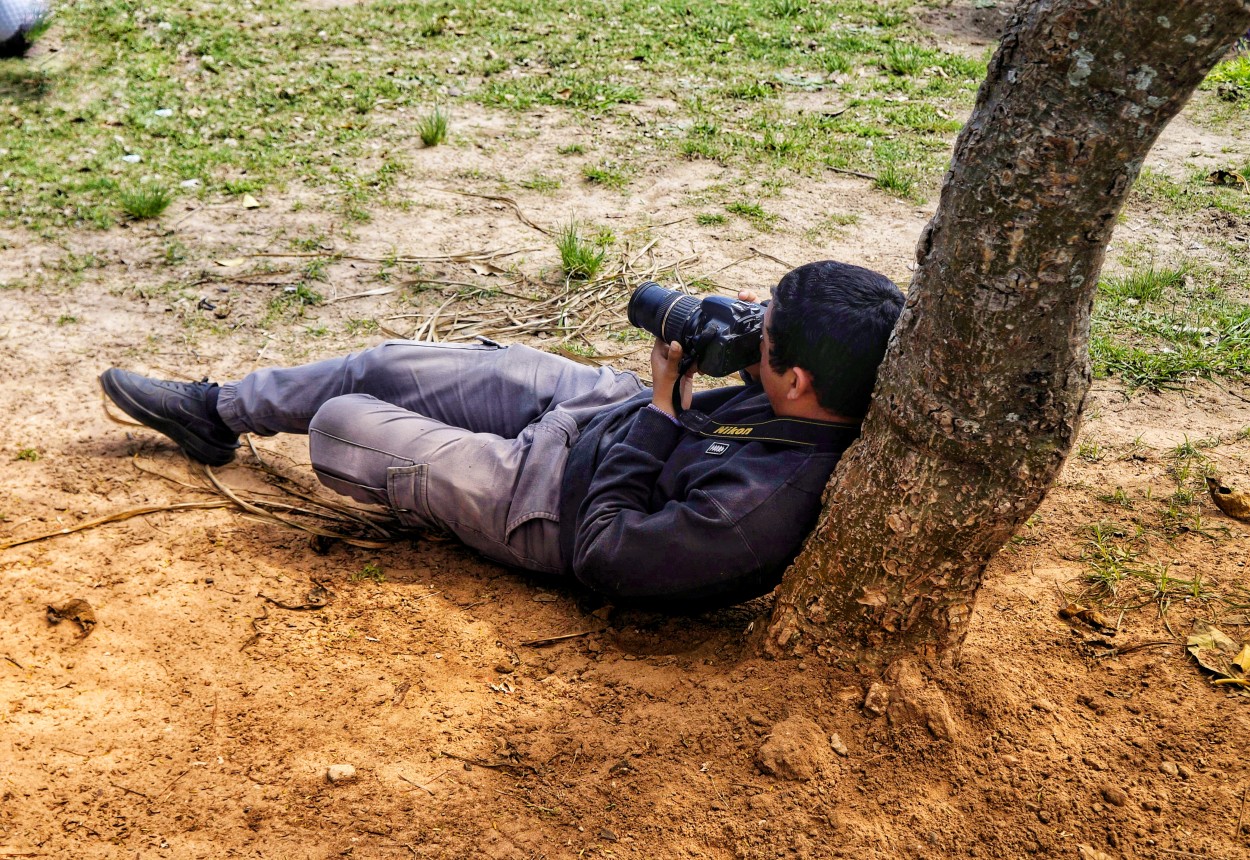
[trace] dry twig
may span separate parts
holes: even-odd
[[[608,628],[605,626],[601,626],[596,628],[570,633],[546,637],[520,642],[519,644],[524,647],[537,647],[561,641],[601,632]]]

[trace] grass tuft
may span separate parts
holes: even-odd
[[[386,582],[386,574],[376,562],[369,562],[364,565],[360,571],[351,573],[348,578],[350,582],[357,582],[366,581],[380,584]]]
[[[619,165],[613,162],[605,162],[598,165],[588,165],[584,167],[583,172],[585,179],[591,183],[618,190],[624,188],[628,183],[628,176],[625,170]]]
[[[1184,265],[1173,268],[1157,268],[1152,264],[1148,269],[1132,272],[1126,275],[1107,278],[1100,282],[1099,287],[1100,292],[1117,300],[1131,299],[1140,302],[1148,302],[1157,301],[1162,298],[1167,290],[1182,286],[1187,270]]]
[[[418,134],[423,144],[427,147],[432,147],[445,142],[447,138],[449,121],[449,115],[440,106],[436,106],[433,111],[419,118],[416,126]]]
[[[119,202],[124,212],[132,218],[140,220],[156,218],[164,212],[173,200],[173,195],[168,189],[160,185],[144,184],[136,188],[122,191],[119,195]]]
[[[1160,268],[1151,264],[1148,268],[1100,282],[1092,327],[1091,354],[1096,375],[1118,375],[1131,387],[1158,389],[1181,387],[1197,379],[1219,376],[1245,378],[1250,375],[1250,305],[1236,301],[1211,273],[1185,266]]]
[[[583,238],[577,219],[572,219],[556,233],[556,241],[561,260],[561,268],[566,277],[573,280],[592,280],[601,269],[607,254],[605,237],[601,235],[595,239]]]
[[[884,191],[903,197],[911,197],[915,191],[915,180],[905,172],[897,167],[892,163],[887,163],[874,179],[874,185]]]
[[[770,230],[778,217],[766,211],[760,204],[747,201],[735,201],[726,205],[726,210],[748,220],[757,229],[763,232]]]

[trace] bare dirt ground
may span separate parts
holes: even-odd
[[[863,710],[864,684],[817,661],[773,662],[754,656],[751,633],[768,601],[692,619],[615,610],[564,582],[540,580],[484,562],[450,543],[420,538],[381,549],[314,545],[307,536],[224,508],[158,512],[0,551],[0,857],[185,858],[965,857],[1250,858],[1250,699],[1211,685],[1179,643],[1201,617],[1240,642],[1250,638],[1248,611],[1211,598],[1246,586],[1250,529],[1199,498],[1186,525],[1153,542],[1140,561],[1201,582],[1196,598],[1143,599],[1108,638],[1057,613],[1082,587],[1089,525],[1128,516],[1108,499],[1118,488],[1143,511],[1176,489],[1174,447],[1195,441],[1233,485],[1250,486],[1250,389],[1203,382],[1184,393],[1132,394],[1103,381],[1090,396],[1082,449],[1025,532],[991,564],[959,668],[940,680],[957,722],[952,743],[897,730]],[[156,223],[75,236],[57,245],[9,230],[0,258],[0,308],[0,543],[144,506],[214,500],[202,473],[153,433],[112,423],[102,406],[95,375],[114,364],[163,376],[234,378],[261,364],[297,362],[382,340],[347,321],[372,318],[405,335],[447,299],[437,290],[413,294],[365,258],[332,260],[320,287],[333,302],[262,326],[260,312],[303,259],[253,256],[290,252],[292,239],[320,235],[321,249],[362,258],[484,250],[522,251],[497,261],[552,289],[557,262],[550,239],[519,221],[510,205],[452,192],[474,170],[516,181],[541,168],[570,174],[556,193],[514,192],[527,217],[547,227],[575,212],[635,241],[659,262],[682,260],[684,277],[712,274],[725,289],[773,284],[789,264],[830,256],[878,268],[905,285],[915,242],[932,208],[894,200],[847,176],[782,191],[777,231],[761,235],[743,223],[697,226],[698,194],[717,200],[720,168],[702,163],[651,164],[625,195],[581,184],[577,164],[552,165],[508,136],[517,117],[463,109],[449,147],[411,151],[410,207],[346,232],[296,188],[249,211],[235,204],[175,206]],[[1169,130],[1155,166],[1183,172],[1194,153],[1250,147],[1183,118]],[[1136,205],[1124,218],[1126,239],[1182,248],[1212,238]],[[264,461],[311,486],[302,439],[256,440]],[[427,264],[422,276],[489,285],[514,276],[482,274],[467,263]],[[218,474],[232,488],[269,487],[250,452]],[[84,599],[95,613],[89,636],[72,620],[50,625],[46,606]],[[553,113],[526,114],[528,130],[555,140],[580,136]],[[321,609],[282,609],[307,603],[316,585],[328,600]],[[329,767],[351,764],[356,778],[329,782]],[[830,213],[858,214],[858,224],[827,227]],[[618,355],[637,346],[600,339],[601,352]],[[166,284],[198,282],[189,298]],[[642,370],[642,352],[616,361]],[[398,284],[395,293],[342,298]],[[169,261],[175,240],[188,256]]]

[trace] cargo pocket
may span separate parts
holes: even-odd
[[[570,449],[580,435],[575,418],[566,412],[556,410],[545,415],[527,430],[533,433],[531,443],[517,481],[508,511],[506,530],[508,536],[525,523],[538,518],[560,522],[559,504],[564,472]]]
[[[387,495],[392,509],[404,526],[421,528],[436,528],[441,526],[433,521],[430,513],[428,497],[428,464],[416,464],[411,466],[391,467],[387,469]]]

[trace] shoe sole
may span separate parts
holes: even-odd
[[[234,459],[234,451],[223,452],[219,446],[207,447],[200,437],[187,431],[183,426],[153,413],[135,401],[114,380],[113,368],[99,376],[101,387],[113,403],[129,416],[147,427],[165,435],[174,442],[192,459],[203,464],[216,467],[226,465]]]

